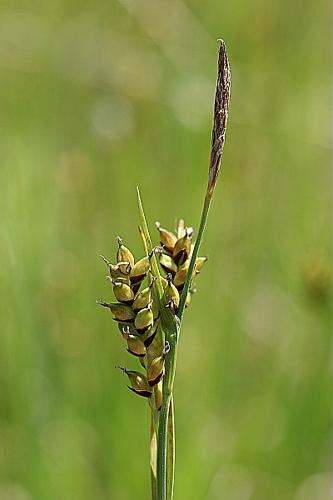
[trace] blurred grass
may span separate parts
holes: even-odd
[[[116,249],[115,236],[120,233],[139,258],[141,253],[134,185],[140,185],[151,226],[157,218],[166,227],[181,215],[193,226],[198,223],[207,170],[218,37],[223,36],[228,44],[233,76],[232,106],[222,176],[216,193],[203,246],[210,259],[198,283],[199,291],[186,315],[180,350],[175,399],[177,415],[177,462],[176,499],[281,500],[326,500],[329,496],[331,440],[331,320],[330,161],[329,118],[330,103],[329,2],[309,4],[236,0],[228,3],[173,0],[151,2],[124,0],[98,4],[71,0],[49,3],[7,2],[1,4],[0,34],[1,106],[1,220],[2,234],[0,279],[2,348],[0,352],[0,500],[148,499],[148,414],[146,406],[127,391],[122,376],[113,368],[116,363],[131,364],[109,316],[95,307],[94,299],[110,294],[98,256],[101,251],[112,258]]]

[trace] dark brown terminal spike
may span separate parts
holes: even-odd
[[[212,133],[211,155],[210,160],[208,181],[207,196],[211,198],[216,185],[221,163],[222,154],[225,141],[226,130],[227,124],[231,90],[231,75],[229,62],[225,43],[223,40],[219,40],[220,44],[218,64],[218,72],[216,86],[214,113],[214,121]]]

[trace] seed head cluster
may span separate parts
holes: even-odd
[[[137,357],[145,373],[135,371],[120,367],[129,379],[129,389],[138,395],[148,398],[158,411],[162,404],[162,387],[165,358],[169,351],[169,343],[164,341],[160,321],[160,303],[157,299],[154,285],[156,280],[151,268],[151,258],[158,253],[160,266],[166,275],[161,277],[164,293],[163,307],[168,307],[176,316],[179,304],[180,296],[185,282],[194,245],[192,244],[193,229],[185,226],[184,221],[180,219],[175,233],[162,228],[159,223],[155,223],[159,233],[160,246],[154,248],[150,254],[136,261],[133,254],[124,244],[121,238],[117,238],[118,246],[115,265],[111,263],[105,257],[101,256],[108,267],[109,271],[107,278],[112,285],[115,302],[109,302],[99,299],[98,304],[109,309],[127,346],[127,350],[132,356]],[[199,273],[207,258],[199,257],[196,261],[193,278]],[[190,304],[192,296],[196,289],[192,286],[186,298],[186,307]]]
[[[188,271],[194,246],[192,241],[193,231],[193,227],[186,227],[183,219],[178,221],[177,228],[175,233],[162,228],[159,222],[155,223],[159,232],[160,242],[162,249],[160,256],[160,265],[166,274],[170,289],[170,295],[172,295],[172,300],[176,310],[179,304],[180,296],[184,286]],[[194,280],[195,276],[199,274],[204,264],[207,260],[207,257],[198,257],[195,264],[194,273],[192,280],[192,285],[186,297],[186,307],[190,304],[193,295],[196,291]]]

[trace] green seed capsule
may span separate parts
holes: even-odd
[[[170,347],[169,343],[167,343],[160,356],[159,356],[152,360],[148,367],[147,373],[147,377],[149,385],[152,386],[156,385],[162,378],[164,374],[164,370],[165,358],[166,354],[170,351]]]
[[[176,309],[179,305],[180,298],[179,293],[176,287],[172,282],[171,277],[171,275],[167,275],[169,276],[168,284],[166,288],[165,287],[164,295],[166,304]]]
[[[118,265],[114,265],[110,264],[109,268],[110,272],[110,275],[111,279],[116,279],[124,277],[124,274]]]
[[[135,315],[133,311],[130,306],[124,304],[118,303],[109,303],[99,300],[101,301],[97,301],[98,304],[108,308],[110,309],[114,316],[114,319],[118,321],[128,322],[133,320],[135,316]]]
[[[120,367],[128,377],[130,382],[131,386],[128,386],[130,390],[143,397],[150,397],[152,393],[152,390],[148,383],[147,379],[144,375],[139,372],[135,371],[130,371],[125,368]]]
[[[150,286],[139,292],[135,298],[133,305],[133,310],[137,311],[141,309],[146,308],[151,301],[151,286]]]
[[[109,267],[110,277],[115,280],[118,279],[125,279],[126,281],[126,275],[130,274],[129,273],[128,266],[129,268],[129,263],[119,263],[115,265],[114,265],[107,260],[103,255],[99,255],[107,265]],[[126,268],[124,265],[121,264],[126,264]]]
[[[175,274],[177,271],[177,267],[172,257],[168,255],[162,253],[160,256],[160,264],[163,269],[166,273],[170,273]]]
[[[118,242],[117,261],[119,263],[125,263],[125,262],[129,263],[132,268],[134,265],[134,257],[130,250],[126,247],[123,244],[123,240],[119,237],[117,238]]]
[[[121,281],[116,280],[118,281],[113,281],[113,291],[116,298],[119,302],[127,303],[132,304],[134,299],[134,295],[133,291],[129,285]]]
[[[156,221],[156,226],[159,231],[160,235],[160,242],[163,247],[169,252],[172,253],[175,245],[177,241],[177,236],[173,233],[160,227],[160,223]]]
[[[139,333],[143,333],[147,331],[148,329],[152,327],[153,323],[153,314],[151,304],[149,306],[145,308],[140,310],[135,317],[135,327]]]
[[[187,260],[190,255],[191,251],[191,244],[190,233],[188,228],[186,228],[186,230],[185,234],[182,238],[178,239],[173,251],[173,259],[178,266],[180,266]]]
[[[156,385],[162,378],[164,374],[164,357],[160,356],[159,357],[154,359],[148,367],[147,376],[149,385],[152,386]]]
[[[146,353],[146,349],[144,344],[138,337],[133,335],[129,335],[127,339],[128,351],[130,353],[138,357],[144,357]]]
[[[119,262],[117,265],[117,266],[119,270],[119,278],[123,278],[124,279],[128,282],[129,280],[129,276],[131,269],[131,264],[128,262]]]
[[[109,307],[111,311],[114,315],[114,319],[118,321],[130,321],[134,319],[135,315],[133,311],[130,306],[119,303],[111,303]]]
[[[130,276],[131,283],[137,283],[142,281],[146,276],[150,268],[150,262],[149,257],[144,257],[135,264],[131,271]]]
[[[201,270],[208,259],[207,257],[199,257],[196,259],[195,268],[195,272],[198,274]]]

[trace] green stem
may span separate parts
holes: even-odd
[[[192,283],[193,273],[200,246],[205,228],[209,210],[211,202],[211,196],[206,194],[202,210],[199,228],[189,267],[187,275],[181,296],[177,315],[181,323],[184,311],[187,295],[190,289],[191,283]]]
[[[169,395],[165,400],[161,409],[160,416],[158,439],[157,464],[157,500],[166,500],[167,484],[167,423],[168,417],[169,407],[171,396]]]
[[[166,357],[165,366],[165,374],[163,384],[163,401],[160,413],[158,435],[157,458],[157,500],[167,500],[167,490],[168,476],[167,472],[168,429],[168,420],[170,405],[172,398],[172,393],[175,376],[177,352],[177,345],[179,330],[178,323],[176,327],[166,331],[166,336],[170,346],[170,351]]]
[[[167,454],[167,500],[172,500],[173,498],[174,483],[175,461],[175,431],[174,412],[174,408],[173,397],[171,397],[169,408],[168,423],[168,431]]]

